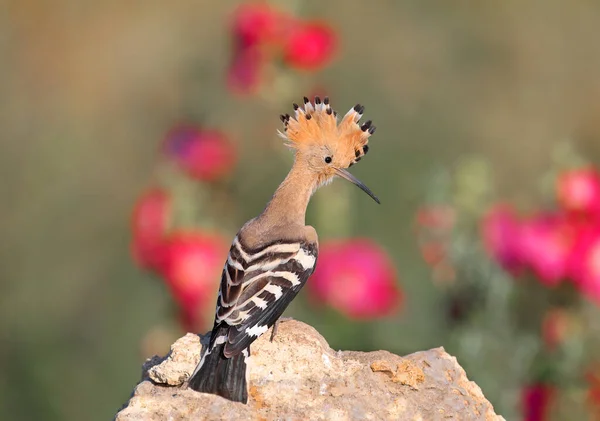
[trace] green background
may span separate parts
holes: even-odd
[[[550,149],[555,142],[570,141],[590,159],[600,153],[600,4],[592,0],[475,2],[471,1],[279,2],[302,15],[323,18],[339,29],[341,47],[337,61],[319,73],[286,74],[284,86],[244,100],[227,94],[225,70],[231,53],[227,17],[237,2],[177,1],[4,1],[0,1],[0,371],[0,419],[109,420],[126,400],[139,377],[143,358],[139,345],[152,326],[172,320],[171,301],[162,284],[136,268],[129,257],[129,217],[138,193],[152,181],[158,146],[165,132],[177,121],[202,119],[207,125],[227,129],[239,147],[240,162],[229,186],[237,197],[235,226],[259,213],[292,162],[275,134],[279,115],[317,86],[326,88],[336,109],[345,110],[360,101],[378,128],[368,156],[352,171],[382,198],[379,207],[356,189],[351,191],[352,210],[345,234],[370,237],[387,249],[397,266],[406,301],[398,317],[367,323],[350,321],[330,310],[313,314],[303,298],[286,313],[315,325],[334,348],[364,350],[385,349],[402,354],[444,345],[447,327],[441,313],[442,292],[431,282],[429,271],[420,258],[412,229],[413,214],[430,193],[430,174],[437,168],[452,167],[472,153],[484,157],[494,172],[498,192],[519,199],[531,195],[542,172],[550,165]],[[503,390],[511,398],[504,402],[500,391],[487,391],[485,363],[468,373],[507,419],[515,415],[518,390]],[[316,193],[315,200],[326,201],[339,182]],[[325,233],[314,208],[309,210],[308,221]],[[492,352],[487,358],[487,366],[497,363]]]

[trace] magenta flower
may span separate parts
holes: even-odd
[[[575,236],[576,227],[572,225],[570,220],[563,215],[557,214],[540,214],[523,221],[521,231],[521,247],[523,260],[533,271],[545,286],[554,286],[567,277],[572,247]]]
[[[537,383],[528,386],[523,389],[521,397],[523,412],[523,421],[544,421],[548,420],[549,409],[554,399],[555,393],[555,388],[549,384]]]
[[[586,228],[581,230],[577,236],[573,248],[570,261],[570,274],[572,279],[575,284],[586,297],[599,304],[600,304],[600,225],[591,225]]]
[[[398,282],[396,271],[385,251],[372,241],[364,239],[355,239],[325,243],[321,247],[316,271],[307,284],[310,295],[317,301],[328,304],[349,317],[360,319],[368,319],[382,317],[392,314],[399,308],[403,298]]]
[[[166,155],[177,163],[187,174],[196,179],[204,181],[214,181],[231,173],[236,161],[236,150],[225,134],[219,131],[210,129],[202,129],[191,126],[180,126],[170,131],[166,137],[163,148]]]
[[[518,273],[523,267],[523,259],[521,245],[521,224],[517,217],[513,208],[508,205],[501,204],[493,207],[484,217],[482,221],[482,234],[484,245],[489,254],[503,267],[508,271],[512,273]]]
[[[590,215],[600,216],[600,174],[593,168],[582,168],[568,171],[559,175],[556,187],[558,201],[565,210]]]

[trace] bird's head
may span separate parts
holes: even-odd
[[[280,117],[284,125],[284,132],[278,133],[287,141],[287,145],[296,151],[296,160],[317,178],[317,187],[330,181],[336,176],[342,177],[356,185],[379,203],[379,199],[372,193],[370,189],[350,173],[346,169],[359,161],[369,151],[368,139],[374,133],[376,128],[369,120],[359,126],[364,109],[363,105],[358,104],[348,111],[338,124],[337,114],[331,107],[327,96],[322,100],[316,96],[313,104],[305,96],[303,108],[294,103],[295,116],[287,114]]]

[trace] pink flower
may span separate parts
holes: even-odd
[[[335,33],[331,27],[326,23],[315,21],[310,21],[295,26],[288,36],[284,49],[284,61],[291,67],[297,69],[314,71],[323,67],[331,61],[337,48],[337,38]]]
[[[222,132],[215,130],[198,128],[190,126],[180,126],[172,130],[167,134],[164,144],[164,150],[168,157],[172,158],[178,165],[192,177],[204,181],[214,181],[230,173],[235,165],[236,153],[234,146]]]
[[[555,388],[551,385],[540,383],[536,383],[524,388],[521,395],[523,412],[523,421],[543,421],[547,420],[550,406],[551,405],[555,395]]]
[[[575,212],[598,216],[600,213],[600,174],[593,168],[582,168],[568,171],[561,174],[558,179],[556,188],[558,201],[565,210]]]
[[[205,313],[206,305],[213,306],[216,295],[228,249],[224,240],[220,235],[202,232],[177,232],[169,236],[165,243],[166,257],[166,263],[162,274],[181,310],[181,318],[189,325],[198,322],[200,316]]]
[[[573,242],[575,238],[577,227],[567,218],[563,215],[555,214],[539,214],[523,222],[521,230],[521,247],[523,260],[529,265],[542,283],[548,286],[554,286],[567,277]]]
[[[308,290],[312,297],[320,302],[324,302],[350,317],[360,319],[369,319],[390,315],[398,309],[403,299],[398,283],[396,272],[387,254],[376,244],[369,240],[363,239],[331,242],[322,245],[319,255],[316,271],[308,282]]]
[[[523,266],[522,254],[521,253],[520,222],[515,214],[513,208],[507,205],[496,205],[485,215],[482,221],[482,234],[484,245],[489,254],[501,265],[507,270],[513,273],[519,272]]]
[[[600,226],[589,226],[579,232],[574,244],[570,261],[570,271],[571,277],[575,284],[585,296],[586,296],[600,305]]]
[[[132,215],[132,239],[130,247],[134,261],[141,267],[145,269],[160,270],[164,262],[164,251],[163,247],[168,225],[170,209],[170,199],[167,193],[158,188],[154,188],[143,193],[136,203]]]

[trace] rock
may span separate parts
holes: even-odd
[[[315,329],[303,323],[294,320],[281,323],[274,341],[269,342],[270,334],[266,333],[252,345],[252,356],[249,366],[249,401],[247,405],[231,402],[218,396],[199,393],[182,387],[198,362],[200,353],[200,337],[189,333],[174,343],[168,356],[164,358],[153,357],[144,364],[142,378],[126,406],[116,416],[116,421],[151,420],[421,420],[505,420],[496,414],[478,386],[469,380],[455,358],[438,348],[401,357],[385,351],[368,352],[334,351]]]

